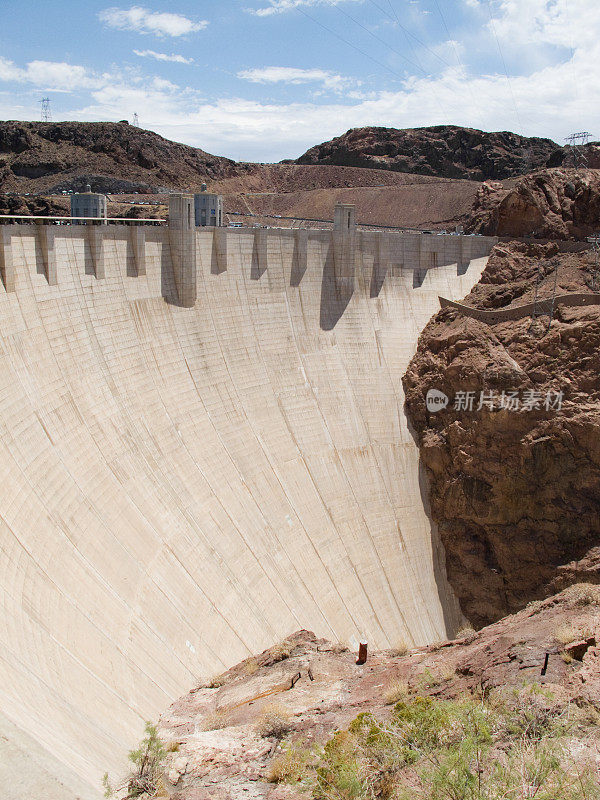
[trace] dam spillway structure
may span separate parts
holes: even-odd
[[[96,225],[0,224],[0,594],[0,772],[10,800],[98,798],[101,774],[124,766],[124,755],[140,738],[144,725],[197,683],[303,627],[340,642],[367,641],[374,648],[391,647],[401,640],[417,645],[443,638],[460,617],[445,576],[443,552],[428,514],[417,448],[404,414],[401,379],[427,321],[439,308],[438,295],[459,301],[480,278],[494,238],[357,230],[354,224],[322,230],[196,228],[187,222],[190,201],[176,200],[170,225],[126,223]]]

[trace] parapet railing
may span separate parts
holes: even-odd
[[[153,218],[120,218],[57,216],[41,215],[16,215],[0,215],[0,224],[13,224],[17,221],[26,224],[38,224],[38,221],[58,225],[78,224],[97,225],[124,224],[135,225],[147,224],[160,225],[166,225],[168,220]]]
[[[440,306],[444,308],[453,308],[465,316],[490,324],[511,320],[519,319],[532,315],[535,303],[531,302],[526,304],[497,309],[479,309],[456,302],[439,296]],[[566,306],[583,306],[600,304],[600,293],[571,293],[556,296],[554,300],[555,305],[560,304]]]

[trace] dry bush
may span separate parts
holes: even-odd
[[[438,665],[436,670],[441,680],[445,682],[450,680],[454,678],[456,674],[456,670],[454,666],[448,662],[442,660]]]
[[[284,641],[272,647],[269,652],[272,663],[276,663],[284,660],[289,658],[291,654],[292,647],[288,642]]]
[[[600,585],[580,583],[568,587],[565,591],[566,597],[580,606],[595,605],[600,605]]]
[[[430,667],[425,668],[421,677],[420,686],[424,689],[430,689],[438,686],[443,683],[450,681],[456,674],[455,667],[445,661],[441,661]]]
[[[241,671],[243,675],[250,676],[256,673],[259,669],[258,660],[254,657],[252,657],[243,662],[241,666]]]
[[[231,713],[226,709],[218,709],[205,715],[202,721],[202,730],[206,731],[223,729],[228,727],[232,724]]]
[[[410,649],[407,643],[404,640],[400,640],[388,651],[392,657],[400,657],[406,655]]]
[[[335,654],[339,654],[350,651],[351,649],[350,645],[344,641],[333,644],[331,651]]]
[[[180,748],[180,742],[174,740],[165,744],[165,750],[169,753],[178,752]]]
[[[306,750],[294,745],[290,745],[285,748],[282,753],[276,756],[270,763],[267,775],[267,780],[272,783],[289,783],[297,786],[299,782],[307,777],[307,767],[310,755]]]
[[[274,737],[280,739],[284,737],[293,727],[291,715],[287,709],[280,704],[274,703],[266,706],[261,713],[257,721],[256,726],[257,733],[264,738]]]
[[[388,685],[384,692],[384,702],[389,705],[393,705],[401,700],[405,700],[409,693],[408,683],[403,680],[396,680]]]
[[[467,625],[462,627],[457,631],[455,635],[455,639],[475,637],[476,633],[475,629],[471,625]]]
[[[560,655],[565,664],[571,664],[574,660],[572,656],[572,655],[565,651],[562,651]]]
[[[219,688],[225,684],[227,680],[226,673],[222,673],[214,676],[210,679],[206,685],[206,688],[210,688],[212,689]]]
[[[555,629],[554,634],[554,638],[561,644],[566,645],[572,642],[591,637],[594,633],[593,627],[589,623],[578,622],[580,623],[564,624]]]

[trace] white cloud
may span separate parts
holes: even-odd
[[[170,139],[184,141],[214,153],[247,160],[274,161],[295,155],[352,127],[371,125],[407,127],[441,124],[455,124],[491,130],[512,130],[529,135],[548,136],[559,142],[573,130],[590,130],[600,139],[600,84],[592,67],[600,60],[600,38],[595,33],[600,23],[590,14],[591,0],[518,0],[496,0],[491,7],[503,51],[509,52],[509,36],[536,36],[536,42],[527,47],[515,45],[516,59],[507,61],[510,70],[514,64],[525,74],[512,75],[509,82],[503,70],[473,76],[458,65],[434,76],[410,77],[392,91],[370,91],[366,97],[353,90],[316,100],[314,89],[329,91],[347,78],[320,68],[265,67],[245,70],[237,76],[269,87],[282,82],[305,87],[302,102],[280,103],[249,101],[242,97],[207,100],[199,90],[128,70],[99,76],[76,65],[48,62],[32,62],[22,67],[0,57],[0,80],[28,82],[35,88],[48,85],[50,79],[56,87],[90,88],[82,107],[65,109],[65,118],[88,120],[128,118],[134,108],[149,127]],[[29,111],[7,103],[0,94],[0,118],[27,118]],[[544,57],[534,68],[522,68],[522,53],[551,50],[551,58]],[[482,38],[482,47],[496,47],[492,32],[485,28],[488,12],[485,4],[481,30],[472,32]],[[537,20],[532,29],[523,33],[520,12],[526,21]],[[18,103],[28,95],[21,88]],[[572,39],[575,47],[559,45]],[[559,28],[572,26],[567,34]],[[593,35],[583,29],[590,26]],[[301,88],[294,90],[302,97]]]
[[[69,64],[64,62],[34,61],[30,62],[23,68],[18,67],[12,62],[0,57],[0,81],[15,81],[21,83],[30,83],[41,89],[59,92],[70,92],[79,90],[96,88],[102,84],[102,80],[88,72],[83,66]]]
[[[597,0],[496,0],[493,6],[493,27],[502,43],[520,46],[527,44],[544,44],[572,48],[580,48],[596,41],[600,34],[600,19]]]
[[[330,6],[340,4],[344,2],[363,2],[363,0],[269,0],[270,5],[256,9],[245,9],[258,16],[266,16],[283,13],[303,6],[328,5]]]
[[[12,62],[0,56],[0,81],[22,81],[23,77],[24,71],[20,69]]]
[[[188,143],[217,154],[245,160],[274,161],[298,155],[316,143],[340,134],[352,127],[371,125],[406,127],[442,124],[454,124],[491,130],[512,130],[532,136],[549,136],[559,142],[572,130],[587,129],[600,134],[600,85],[589,65],[600,60],[600,43],[582,54],[524,76],[512,77],[510,84],[503,73],[470,77],[459,67],[448,68],[436,77],[408,78],[398,91],[381,91],[362,97],[348,93],[336,102],[265,103],[236,98],[206,101],[193,89],[142,81],[136,84],[109,85],[92,93],[92,102],[75,117],[85,119],[122,119],[134,107],[151,129],[169,138]]]
[[[322,84],[325,88],[335,91],[341,91],[360,82],[353,81],[338,74],[317,68],[304,69],[298,68],[270,66],[270,67],[257,68],[244,70],[237,73],[238,78],[255,83],[267,84],[272,83],[283,83],[296,85],[316,82]]]
[[[171,62],[187,64],[192,64],[194,60],[191,58],[187,58],[179,54],[167,54],[158,52],[151,50],[144,50],[142,51],[133,49],[133,51],[136,56],[150,58],[164,62]]]
[[[112,7],[99,12],[99,19],[108,26],[120,30],[130,30],[142,34],[152,34],[160,37],[165,36],[176,37],[200,31],[207,27],[209,23],[204,20],[195,22],[182,15],[165,12],[154,12],[140,6],[133,6],[128,9],[121,9]]]

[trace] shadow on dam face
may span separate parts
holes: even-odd
[[[320,299],[320,318],[319,323],[322,330],[329,331],[334,328],[342,316],[349,303],[354,291],[355,276],[341,276],[336,274],[335,263],[333,248],[329,248],[322,271],[322,277]]]
[[[85,234],[75,226],[58,229],[55,239],[56,284],[39,267],[40,252],[28,226],[14,226],[3,248],[3,283],[0,287],[0,519],[2,615],[0,622],[0,772],[9,800],[96,798],[104,770],[121,771],[126,753],[141,737],[144,725],[192,686],[302,627],[341,641],[368,639],[374,649],[403,641],[417,645],[443,638],[459,619],[443,569],[443,555],[427,513],[417,449],[404,413],[401,381],[422,328],[439,307],[438,294],[459,300],[477,283],[493,240],[468,241],[468,268],[458,276],[455,256],[444,257],[445,237],[436,237],[440,264],[413,287],[408,238],[389,234],[389,263],[406,265],[399,275],[382,263],[374,271],[374,236],[357,236],[353,276],[336,274],[330,232],[268,231],[258,245],[259,275],[253,275],[254,233],[246,231],[196,233],[195,304],[185,308],[179,300],[167,230],[150,226],[133,246],[129,228],[109,225],[96,236],[92,264]],[[448,236],[448,253],[457,246]]]

